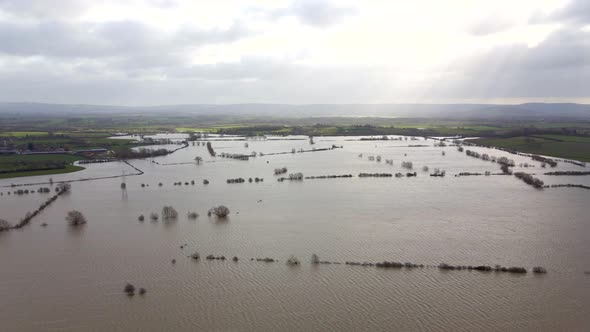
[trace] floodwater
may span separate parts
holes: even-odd
[[[321,137],[312,147],[307,140],[281,140],[213,141],[217,153],[281,152],[343,145],[341,150],[260,156],[247,161],[210,157],[205,146],[189,146],[170,155],[149,160],[131,160],[132,164],[146,173],[134,177],[135,170],[123,163],[90,164],[81,172],[51,176],[55,181],[118,175],[126,177],[72,183],[72,192],[59,198],[23,229],[0,234],[0,331],[195,331],[199,330],[432,331],[538,330],[583,331],[590,330],[590,275],[583,273],[590,270],[590,191],[576,188],[535,189],[512,176],[453,176],[461,172],[499,172],[499,165],[466,156],[454,147],[433,147],[434,141],[355,141],[349,137]],[[522,266],[530,269],[527,275],[471,271],[442,271],[435,268],[393,269],[344,265],[312,265],[309,260],[314,252],[323,260],[342,262],[402,261],[429,265],[448,264]],[[48,198],[48,194],[6,195],[12,188],[2,187],[0,191],[0,218],[14,222]],[[471,149],[535,165],[524,170],[536,174],[548,184],[571,183],[590,185],[590,176],[543,176],[540,164],[528,158],[482,148]],[[277,182],[272,169],[284,167],[307,176],[354,174],[353,178]],[[401,161],[413,161],[417,178],[357,178],[357,173],[402,172]],[[179,210],[179,219],[167,222],[138,221],[138,216],[160,211],[167,204]],[[74,208],[86,214],[88,225],[70,229],[63,217]],[[209,207],[224,204],[232,211],[227,221],[207,217]],[[0,180],[0,186],[47,181],[49,176]],[[128,297],[122,293],[127,281],[147,289],[147,295]],[[445,170],[448,176],[438,179],[421,170],[424,165]],[[265,178],[261,183],[226,184],[226,178]],[[239,257],[239,262],[202,259],[209,254]],[[532,275],[530,268],[539,265],[549,270],[547,275]],[[589,170],[561,162],[556,170]],[[301,266],[286,266],[290,254],[301,259]],[[268,263],[250,261],[256,257],[273,257],[280,262]],[[195,221],[186,217],[188,210],[201,214]],[[197,250],[202,256],[199,262],[187,257]],[[205,159],[201,165],[191,163],[197,155]],[[382,162],[367,160],[381,154]],[[429,147],[407,147],[411,144],[425,144]],[[128,189],[121,191],[121,182],[125,181]],[[393,166],[386,164],[384,159],[393,159]]]

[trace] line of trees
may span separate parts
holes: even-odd
[[[207,145],[208,152],[209,152],[211,156],[216,156],[216,154],[212,146],[211,142],[207,142],[206,147]]]
[[[557,166],[557,162],[551,159],[547,158],[537,155],[531,155],[531,157],[533,160],[538,161],[544,164],[549,164],[552,168]]]
[[[544,186],[544,182],[541,180],[527,173],[521,172],[516,172],[515,171],[514,176],[526,183],[533,186],[538,189],[542,189]]]
[[[164,156],[172,152],[164,148],[158,149],[141,148],[137,150],[129,149],[118,150],[116,153],[117,158],[124,159],[136,159],[151,158],[160,156]]]

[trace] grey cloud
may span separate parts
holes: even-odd
[[[327,0],[295,0],[289,7],[276,10],[270,15],[275,19],[287,16],[294,16],[302,23],[318,27],[325,27],[337,23],[347,16],[350,16],[356,14],[356,10],[350,7],[340,6]]]
[[[171,34],[162,33],[140,23],[129,21],[122,21],[99,23],[65,23],[58,20],[38,23],[12,23],[4,22],[0,23],[0,53],[28,56],[33,55],[64,57],[111,57],[149,53],[171,53],[184,49],[196,47],[206,44],[230,42],[248,35],[249,31],[238,23],[226,29],[199,30],[185,27]]]
[[[567,27],[555,32],[537,46],[530,48],[525,45],[515,45],[493,49],[485,54],[467,59],[463,59],[450,67],[443,80],[437,84],[435,91],[440,95],[454,96],[458,98],[511,98],[546,97],[577,98],[588,97],[588,91],[587,87],[590,83],[590,32]]]
[[[46,62],[0,71],[0,101],[32,100],[36,101],[78,103],[145,104],[214,103],[262,102],[291,103],[324,103],[336,100],[343,102],[357,102],[365,100],[379,101],[380,96],[388,94],[392,86],[381,83],[392,75],[382,68],[362,67],[316,67],[284,63],[263,59],[247,59],[240,63],[152,69],[143,72],[139,71],[142,75],[152,73],[167,75],[165,79],[147,79],[143,76],[135,78],[131,75],[108,75],[100,72],[112,67],[101,68],[100,63],[94,63],[71,66],[65,58],[62,65]]]
[[[530,19],[530,23],[539,23],[562,22],[577,25],[583,25],[590,24],[590,1],[586,0],[570,0],[565,6],[551,13],[535,13]]]
[[[0,10],[13,15],[19,16],[43,18],[53,17],[54,18],[66,18],[78,15],[86,10],[86,8],[93,2],[90,0],[0,0]]]

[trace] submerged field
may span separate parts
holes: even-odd
[[[130,161],[143,175],[124,163],[91,164],[77,173],[0,180],[0,218],[14,222],[46,200],[45,194],[7,195],[18,188],[36,189],[50,184],[14,188],[10,186],[31,183],[98,178],[102,180],[72,182],[72,192],[57,199],[24,229],[0,233],[0,318],[5,329],[24,331],[64,329],[77,330],[320,330],[583,330],[588,324],[590,291],[587,287],[590,249],[587,218],[590,191],[582,188],[556,188],[536,189],[509,175],[454,176],[463,173],[500,173],[499,164],[467,156],[454,146],[436,147],[434,140],[359,141],[359,137],[316,137],[313,146],[305,136],[246,139],[242,137],[211,137],[217,157],[210,156],[205,144],[191,145],[168,156]],[[472,151],[515,160],[514,170],[534,174],[548,185],[569,183],[590,186],[590,176],[548,176],[549,171],[588,171],[588,168],[559,162],[556,168],[541,168],[541,162],[487,148],[469,147]],[[345,261],[364,262],[400,261],[435,266],[439,264],[525,266],[527,274],[468,271],[445,271],[434,268],[392,269],[347,265]],[[88,225],[71,229],[63,217],[73,208],[85,213]],[[149,220],[150,212],[161,214],[163,206],[172,206],[180,213],[176,220]],[[279,177],[301,172],[303,176],[353,175],[347,177],[276,181]],[[145,296],[126,297],[122,289],[127,282],[148,289]],[[226,220],[207,216],[208,209],[222,204],[232,211]],[[250,154],[255,151],[258,156],[247,161],[221,157],[221,154]],[[359,177],[359,173],[376,174],[403,173],[403,177]],[[311,265],[312,253],[321,259],[342,264]],[[545,266],[548,274],[532,275],[532,266]],[[300,266],[285,265],[291,254],[300,259]],[[446,171],[446,177],[430,177],[435,168]],[[208,254],[228,257],[224,260],[205,260]],[[275,168],[287,167],[286,175],[274,175]],[[279,260],[271,263],[250,259],[266,257]],[[245,178],[245,183],[227,183],[235,178]],[[197,251],[202,257],[197,261],[188,257]],[[160,135],[183,140],[187,135]],[[412,169],[402,167],[402,162],[412,161]],[[196,219],[188,218],[188,211],[200,214]],[[263,178],[262,182],[248,182],[249,178]],[[197,155],[204,161],[195,164]]]

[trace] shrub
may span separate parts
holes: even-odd
[[[139,221],[144,221],[145,219],[144,215],[142,213],[138,218]]]
[[[66,218],[65,218],[71,226],[75,226],[82,225],[87,223],[87,221],[85,217],[81,212],[76,210],[73,210],[68,212]]]
[[[159,215],[157,213],[153,212],[150,215],[150,219],[153,221],[157,221],[159,219]]]
[[[198,213],[194,212],[188,212],[187,217],[190,219],[197,219],[199,215]]]

